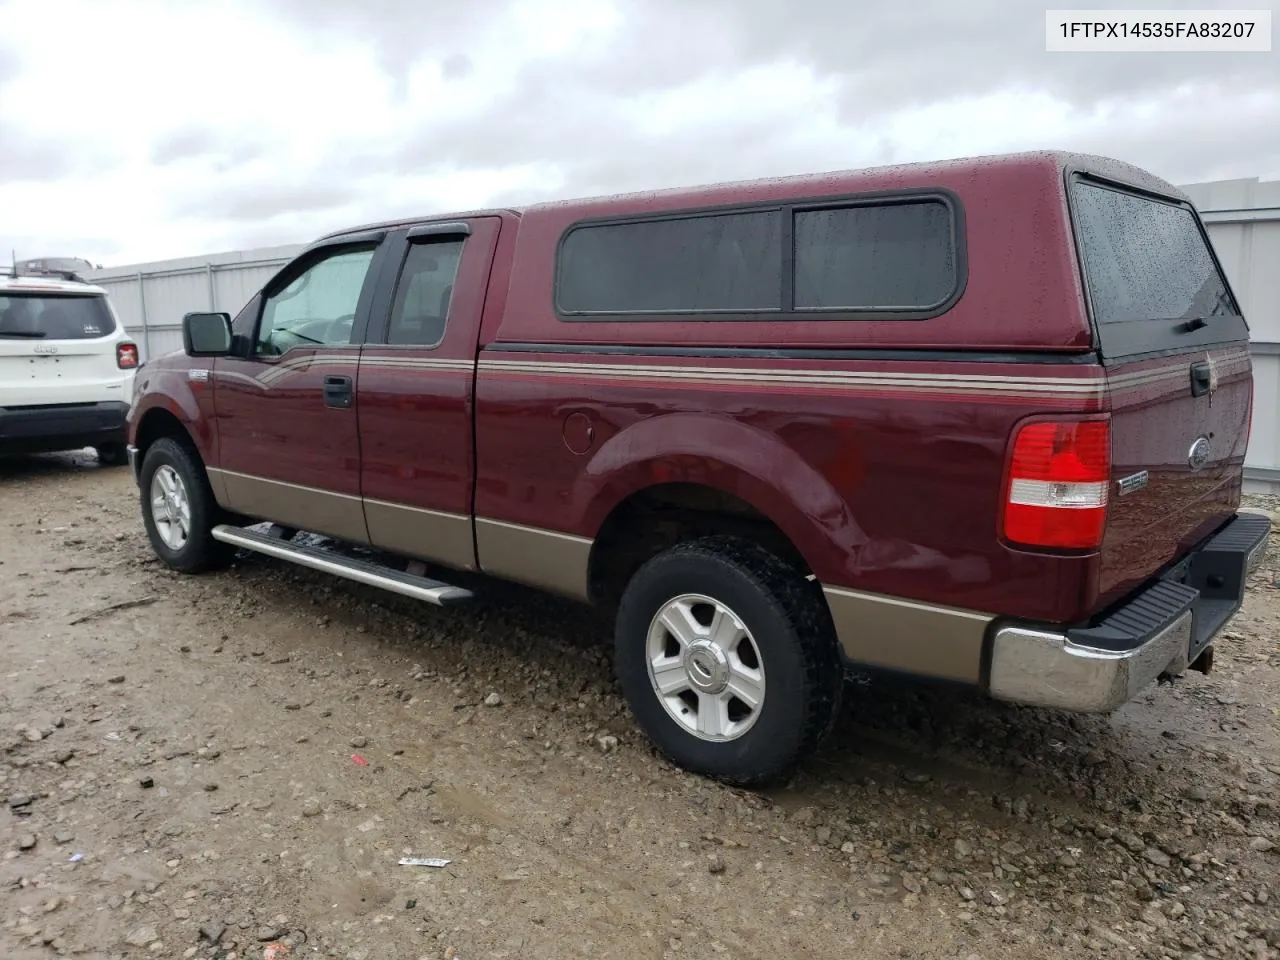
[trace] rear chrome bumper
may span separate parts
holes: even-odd
[[[1191,643],[1192,613],[1188,610],[1154,637],[1135,649],[1121,652],[1099,650],[1074,644],[1063,634],[1013,627],[1001,628],[994,637],[989,692],[998,699],[1077,712],[1109,712],[1127,702],[1180,658],[1185,659],[1184,649]]]
[[[1083,713],[1110,712],[1131,699],[1162,674],[1180,675],[1212,642],[1242,605],[1246,579],[1262,561],[1270,533],[1270,520],[1263,515],[1239,514],[1214,536],[1095,625],[1064,630],[1030,625],[999,626],[992,637],[988,689],[998,699]]]

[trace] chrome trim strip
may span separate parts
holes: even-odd
[[[214,539],[256,552],[399,594],[443,606],[452,600],[469,598],[471,593],[461,588],[445,584],[427,587],[380,575],[370,570],[355,567],[342,563],[340,559],[321,557],[291,549],[286,543],[264,543],[261,539],[243,536],[236,528],[219,524],[210,532]]]

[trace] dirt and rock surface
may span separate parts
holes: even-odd
[[[1198,674],[1152,689],[1111,717],[1082,717],[1004,706],[963,691],[879,681],[851,684],[842,722],[826,747],[785,786],[755,794],[684,774],[657,758],[631,724],[608,669],[608,625],[589,611],[497,584],[470,608],[441,611],[265,559],[246,558],[226,573],[184,578],[159,565],[145,539],[128,470],[99,468],[88,454],[0,462],[0,957],[142,957],[527,958],[847,958],[1280,957],[1280,553],[1267,558],[1208,678]],[[404,855],[448,858],[445,868],[398,865]]]

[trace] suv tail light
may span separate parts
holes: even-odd
[[[1035,420],[1018,428],[1008,464],[1002,527],[1005,540],[1021,546],[1057,549],[1093,549],[1101,544],[1106,521],[1111,465],[1110,419]]]
[[[132,369],[138,367],[139,363],[139,355],[137,345],[131,342],[122,342],[117,344],[117,364],[120,369]]]

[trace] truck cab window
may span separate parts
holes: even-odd
[[[344,345],[350,343],[358,302],[376,249],[371,247],[341,250],[315,263],[266,299],[258,332],[257,354],[270,356],[279,355],[294,347],[321,345]]]
[[[397,286],[387,339],[388,344],[435,346],[443,339],[450,301],[463,247],[462,239],[411,244]]]

